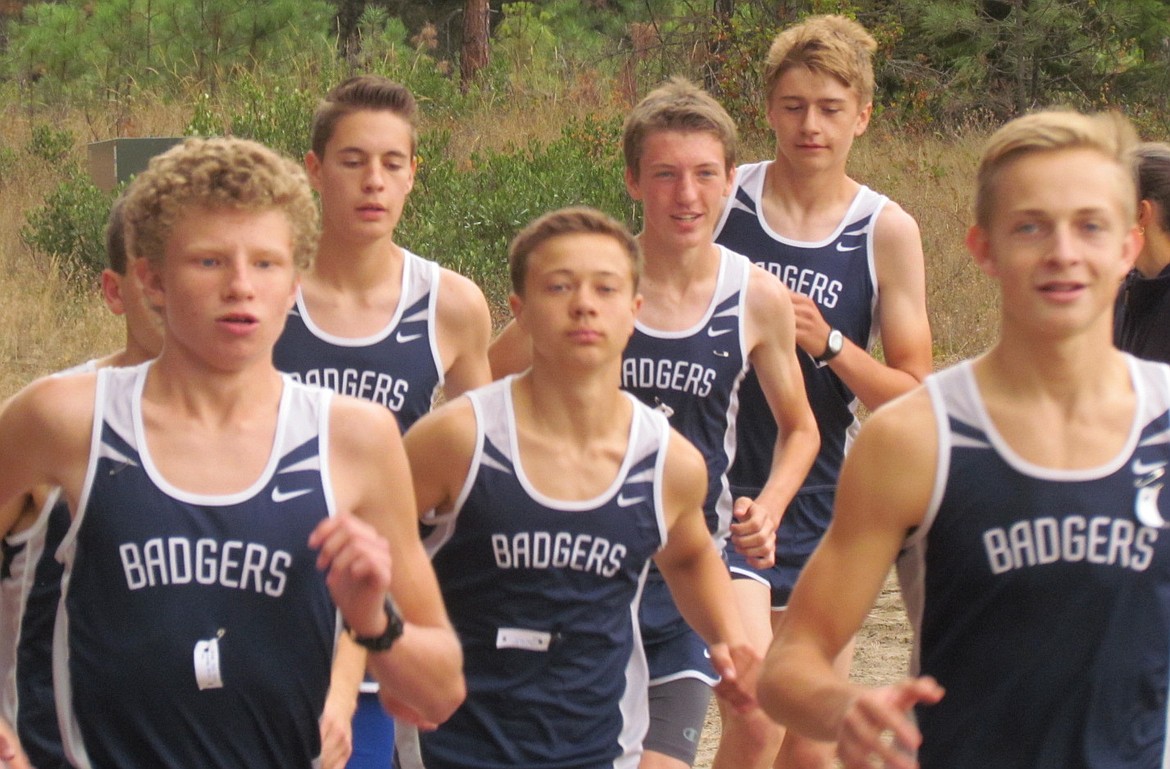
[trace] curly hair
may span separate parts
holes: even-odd
[[[122,214],[125,224],[127,242],[132,245],[134,255],[146,258],[157,266],[163,259],[165,245],[176,223],[185,209],[193,206],[234,211],[261,212],[277,209],[287,216],[291,231],[293,262],[300,271],[309,268],[316,249],[319,230],[319,214],[306,175],[300,165],[257,142],[235,138],[190,139],[151,160],[146,171],[137,176],[126,191]]]

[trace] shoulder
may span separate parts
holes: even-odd
[[[697,492],[700,499],[706,494],[707,465],[700,451],[674,428],[670,428],[666,449],[667,453],[664,468],[664,481],[667,489],[680,492],[686,496],[692,496]]]
[[[476,412],[468,395],[463,395],[439,406],[416,421],[403,437],[407,452],[413,461],[417,453],[437,448],[448,457],[470,456],[474,451],[478,429]]]
[[[398,443],[401,438],[396,418],[390,410],[379,404],[343,394],[333,394],[330,400],[330,437],[339,448],[348,448],[354,450],[376,450],[380,447],[384,448],[387,441]]]
[[[440,267],[439,272],[439,305],[453,305],[453,309],[462,308],[469,311],[468,315],[476,315],[481,309],[486,315],[487,309],[487,303],[484,294],[477,284],[465,276],[448,268]]]
[[[894,257],[917,254],[921,261],[921,236],[919,226],[915,218],[911,215],[896,202],[889,200],[881,210],[874,225],[875,258],[887,255]]]
[[[746,305],[747,328],[749,335],[763,339],[778,338],[786,343],[793,333],[794,311],[789,289],[779,278],[753,263],[749,269]],[[789,333],[780,333],[788,329]]]
[[[486,348],[487,339],[491,332],[491,321],[489,308],[482,290],[470,279],[450,269],[440,267],[439,272],[437,308],[436,312],[441,334],[448,334],[460,339],[472,333],[475,339],[484,336],[482,346]]]
[[[924,518],[934,485],[939,452],[938,425],[931,397],[925,385],[920,385],[909,392],[879,407],[864,422],[854,444],[846,456],[838,492],[869,500],[861,506],[890,518],[895,525],[908,529],[918,525]]]

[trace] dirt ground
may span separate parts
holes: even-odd
[[[862,682],[871,684],[888,683],[905,676],[910,653],[911,635],[895,579],[892,573],[885,584],[876,604],[858,635],[856,653],[852,670],[853,677]],[[714,701],[711,707],[695,765],[696,769],[710,769],[719,738],[720,720]]]

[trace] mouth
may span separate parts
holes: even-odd
[[[1074,281],[1051,281],[1040,285],[1039,290],[1041,293],[1054,298],[1068,298],[1077,295],[1086,288],[1086,284]]]
[[[258,319],[250,314],[240,313],[231,313],[222,316],[218,319],[220,323],[226,324],[232,327],[244,329],[253,327],[259,323]]]

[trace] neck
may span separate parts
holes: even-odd
[[[690,247],[679,249],[661,242],[651,233],[644,231],[638,237],[644,256],[643,277],[655,285],[686,285],[709,277],[718,271],[720,249],[712,242],[706,242]]]
[[[1145,244],[1138,256],[1135,266],[1144,277],[1151,278],[1160,274],[1170,263],[1170,234],[1156,226],[1146,227],[1145,236]]]
[[[782,157],[778,156],[769,166],[766,182],[766,193],[768,197],[791,208],[805,210],[821,210],[832,205],[834,201],[851,198],[856,192],[859,185],[847,175],[844,168],[829,168],[810,174],[789,165]]]
[[[323,233],[313,265],[306,277],[312,282],[322,285],[346,288],[357,292],[374,288],[400,274],[402,264],[405,258],[404,251],[389,238],[360,242],[330,237]]]
[[[622,420],[614,418],[627,407],[626,398],[620,390],[620,358],[616,364],[584,372],[544,365],[538,360],[534,360],[532,369],[515,380],[513,393],[518,400],[526,405],[529,416],[544,434],[562,436],[567,443],[587,444],[601,436],[609,435]]]

